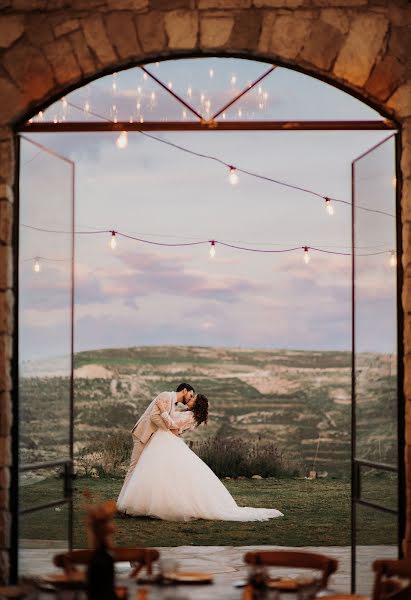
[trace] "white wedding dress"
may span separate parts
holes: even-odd
[[[152,437],[143,452],[127,485],[123,487],[117,502],[118,510],[134,516],[149,516],[165,520],[182,521],[197,519],[232,521],[262,521],[283,515],[280,511],[273,509],[239,507],[224,485],[204,462],[190,449],[182,439],[165,430],[158,430]]]

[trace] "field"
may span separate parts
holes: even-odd
[[[313,467],[327,476],[347,478],[350,474],[351,374],[351,355],[347,352],[328,352],[242,349],[236,348],[182,347],[163,346],[97,350],[78,353],[75,357],[75,443],[76,465],[80,474],[86,474],[95,466],[117,476],[124,473],[127,451],[124,460],[108,466],[104,464],[103,449],[122,437],[128,441],[128,432],[149,401],[160,391],[172,389],[183,380],[187,380],[209,397],[211,405],[209,425],[186,435],[186,440],[196,442],[206,439],[255,441],[274,444],[282,458],[283,464],[289,471],[303,475]],[[67,455],[69,410],[69,383],[59,370],[57,360],[24,363],[21,368],[21,462],[25,463],[57,458]],[[361,354],[358,358],[357,400],[358,452],[364,458],[386,462],[395,460],[395,439],[396,435],[395,394],[396,375],[393,355]]]
[[[231,481],[224,482],[239,504],[266,507],[275,507],[284,513],[284,517],[261,523],[241,523],[198,521],[186,523],[167,522],[145,518],[116,519],[116,542],[121,545],[163,546],[196,545],[274,545],[305,546],[350,545],[350,482],[340,480],[266,479]],[[64,540],[67,509],[63,507],[22,517],[20,525],[20,536],[24,539]],[[97,499],[116,499],[123,480],[113,478],[96,480],[83,478],[76,482],[75,521],[75,547],[85,546],[83,501],[83,493],[87,488]],[[395,517],[366,510],[360,514],[361,529],[358,540],[359,544],[394,544],[396,532]],[[62,481],[51,479],[22,487],[22,506],[26,506],[57,499],[61,493]],[[369,494],[390,506],[395,500],[395,488],[392,481],[372,477],[369,481]]]

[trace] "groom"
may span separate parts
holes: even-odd
[[[154,433],[160,428],[167,430],[175,430],[175,425],[172,418],[177,403],[189,404],[194,395],[194,388],[190,385],[186,383],[182,383],[177,387],[176,392],[162,392],[152,401],[146,410],[136,423],[132,429],[133,447],[129,468],[125,478],[124,485],[127,484],[146,444]]]

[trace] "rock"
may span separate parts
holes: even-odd
[[[257,475],[253,475],[251,478],[251,479],[258,480],[262,480],[263,478],[262,476],[255,474]]]
[[[198,30],[198,17],[196,13],[191,11],[177,10],[166,13],[165,20],[165,26],[169,41],[169,48],[191,48],[196,47]]]
[[[224,480],[230,480],[233,478],[229,477],[224,477]]]
[[[12,45],[23,33],[24,29],[24,24],[22,16],[15,16],[11,15],[9,16],[2,16],[0,19],[0,48],[6,48]]]
[[[229,40],[234,24],[234,19],[231,17],[202,17],[200,28],[201,36],[201,43],[202,47],[210,48],[224,46]]]
[[[320,471],[317,473],[317,477],[320,478],[327,478],[328,476],[328,472],[326,471]]]

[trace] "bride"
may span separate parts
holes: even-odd
[[[280,511],[273,509],[239,507],[224,485],[213,472],[186,444],[182,439],[169,430],[158,429],[152,436],[145,448],[128,482],[123,486],[117,502],[118,510],[134,516],[149,516],[165,520],[184,521],[195,519],[234,521],[261,521],[284,515]],[[190,403],[190,410],[172,415],[178,433],[198,426],[202,423],[207,423],[208,413],[208,399],[199,393]]]

